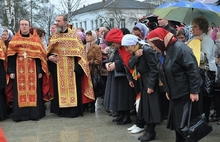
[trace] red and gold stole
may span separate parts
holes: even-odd
[[[57,64],[57,76],[59,100],[59,106],[64,108],[67,107],[74,107],[78,105],[77,102],[77,89],[76,85],[82,85],[82,95],[83,103],[87,103],[92,101],[95,99],[91,79],[86,53],[85,49],[80,41],[80,40],[75,29],[71,30],[72,29],[68,28],[68,33],[57,33],[55,34],[51,37],[47,52],[51,54],[57,55],[58,59]],[[75,67],[74,57],[78,57],[79,58],[78,62],[79,64],[82,68],[84,72],[84,74],[82,78],[82,84],[76,84],[76,78],[74,69]]]
[[[36,107],[37,105],[37,77],[36,64],[35,59],[38,58],[41,60],[41,67],[45,74],[48,76],[48,70],[46,58],[46,53],[40,40],[35,30],[32,36],[31,34],[30,37],[22,37],[20,33],[20,31],[18,31],[10,42],[8,48],[7,52],[7,56],[12,56],[16,54],[17,54],[16,63],[16,78],[17,82],[18,98],[18,106],[21,107]]]

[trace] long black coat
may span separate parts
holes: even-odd
[[[201,79],[196,60],[191,50],[188,46],[181,42],[178,41],[168,48],[166,52],[166,56],[164,62],[159,65],[160,73],[162,78],[161,79],[164,85],[165,89],[165,91],[169,93],[168,94],[170,99],[170,106],[167,125],[167,128],[178,131],[178,130],[186,125],[187,119],[187,115],[183,115],[188,113],[190,101],[190,94],[197,94],[200,92],[200,88],[202,84],[202,79]],[[193,103],[192,114],[192,118],[198,116],[199,114],[198,105],[197,103]]]
[[[103,105],[105,110],[119,111],[125,111],[130,110],[134,108],[135,94],[134,89],[129,86],[129,83],[126,74],[126,69],[122,59],[121,58],[117,50],[116,50],[112,59],[107,58],[104,62],[103,60],[103,66],[105,69],[105,64],[110,62],[114,62],[115,64],[115,69],[116,71],[121,73],[125,75],[124,76],[116,77],[114,71],[109,71],[108,74],[107,79],[105,92],[104,101]]]
[[[163,70],[162,71],[162,66],[160,66],[160,73],[162,76],[162,81],[164,84],[165,89],[171,99],[176,99],[181,97],[185,95],[189,95],[190,93],[195,94],[200,92],[200,88],[202,84],[202,79],[201,79],[198,67],[197,62],[194,55],[191,50],[188,46],[181,42],[177,41],[172,46],[168,48],[164,62],[163,66]]]
[[[138,116],[139,118],[143,118],[147,123],[158,123],[162,121],[163,120],[161,108],[161,103],[159,91],[159,83],[158,79],[159,77],[157,65],[156,56],[155,51],[154,51],[147,45],[146,44],[143,48],[143,55],[138,58],[134,56],[130,59],[129,63],[129,67],[133,69],[134,69],[135,65],[137,70],[140,74],[141,86],[141,96],[140,103],[138,111]],[[146,93],[148,88],[150,88],[154,90],[154,92],[150,94]],[[142,47],[142,45],[139,46]]]
[[[4,89],[6,85],[6,73],[4,67],[4,61],[2,60],[0,60],[0,81],[1,79],[0,84],[0,120],[2,120],[6,118],[7,116],[6,109],[7,111],[6,104],[6,100],[5,89]]]
[[[12,119],[15,121],[35,120],[39,120],[39,119],[44,117],[45,116],[45,112],[43,96],[42,89],[42,79],[37,79],[37,91],[36,89],[37,97],[37,106],[35,107],[19,107],[18,104],[18,95],[17,82],[17,78],[15,77],[15,79],[11,80],[13,81],[13,112]],[[10,56],[8,58],[8,67],[7,72],[8,74],[15,73],[15,75],[16,77],[16,66],[18,66],[16,62],[17,57],[18,58],[17,53],[16,55]],[[37,72],[36,77],[39,73],[43,73],[42,69],[41,68],[41,63],[40,59],[36,58],[35,57],[36,66],[36,70]]]

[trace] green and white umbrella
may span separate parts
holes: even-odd
[[[220,8],[218,7],[217,6],[204,4],[200,2],[193,2],[182,1],[178,2],[168,2],[163,4],[156,8],[155,9],[153,13],[154,14],[164,19],[182,22],[186,24],[191,24],[192,20],[196,17],[201,16],[205,17],[208,21],[209,22],[209,26],[219,26],[220,24]]]

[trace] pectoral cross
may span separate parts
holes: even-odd
[[[23,55],[25,59],[27,55],[26,50],[23,54]]]
[[[66,50],[63,46],[62,50],[63,48],[64,54],[66,54]]]

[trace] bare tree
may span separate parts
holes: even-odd
[[[125,10],[118,7],[118,5],[117,1],[113,1],[111,2],[106,4],[103,9],[107,12],[106,13],[105,15],[109,15],[106,17],[102,15],[96,11],[94,14],[98,15],[97,16],[96,20],[97,19],[101,18],[105,21],[103,21],[103,26],[107,26],[111,28],[117,27],[120,28],[124,27],[123,24],[123,22],[125,26],[125,22],[128,23],[133,23],[137,21],[139,14],[138,16],[136,11],[135,13],[135,9]],[[147,15],[153,11],[147,9],[147,5],[146,7],[146,13],[142,13],[145,14]],[[126,18],[126,22],[125,20]]]
[[[46,32],[47,34],[48,32],[48,36],[50,34],[50,30],[51,26],[55,21],[55,19],[57,15],[56,11],[55,10],[55,6],[52,4],[48,4],[46,5],[45,5],[41,8],[39,9],[37,14],[35,14],[35,19],[39,19],[34,23],[37,27],[43,28]]]
[[[59,11],[66,14],[67,14],[68,20],[68,22],[71,22],[72,21],[74,17],[77,13],[76,13],[78,8],[84,3],[84,0],[61,0],[60,2],[62,6],[63,9]]]
[[[15,27],[15,11],[14,4],[14,0],[4,0],[6,13],[8,22],[8,25],[10,29],[14,29]]]

